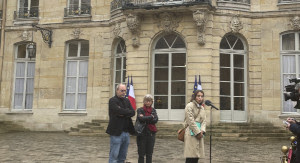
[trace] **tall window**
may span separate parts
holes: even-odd
[[[68,8],[66,10],[66,15],[64,16],[72,15],[74,16],[78,15],[91,14],[91,7],[90,0],[69,0],[68,3]]]
[[[233,35],[227,35],[221,40],[220,49],[220,110],[226,110],[245,111],[245,107],[246,105],[245,100],[246,100],[245,96],[246,88],[246,53],[244,45],[240,38]]]
[[[291,33],[286,33],[281,35],[281,69],[282,75],[281,73],[282,89],[285,91],[284,86],[294,83],[289,83],[289,79],[295,78],[299,78],[300,76],[300,68],[299,63],[300,65],[300,33],[298,32],[293,32]],[[283,107],[283,112],[295,112],[298,110],[294,109],[295,103],[290,100],[286,101],[285,102],[283,97],[282,99]]]
[[[89,46],[89,42],[87,41],[72,41],[68,43],[67,44],[67,55],[66,64],[65,87],[65,94],[64,109],[67,110],[85,110],[86,108],[87,92],[88,72],[88,68]]]
[[[33,105],[34,80],[35,72],[35,57],[30,58],[26,49],[27,45],[28,44],[24,43],[16,46],[15,61],[15,73],[14,89],[13,104],[13,108],[16,109],[27,110],[31,110]]]
[[[114,66],[114,85],[115,87],[113,88],[116,88],[116,85],[120,83],[125,83],[126,75],[126,47],[125,42],[126,41],[122,40],[117,44],[116,53],[115,51]]]
[[[38,17],[39,5],[39,0],[19,0],[19,5],[18,12],[16,16],[18,16],[18,18],[23,18],[34,17]]]
[[[186,59],[186,50],[184,41],[177,35],[173,34],[169,34],[159,39],[155,47],[154,54],[154,72],[153,70],[154,76],[154,104],[156,109],[167,109],[171,111],[171,109],[184,109],[186,102]]]

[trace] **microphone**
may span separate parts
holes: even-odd
[[[215,106],[214,106],[210,100],[206,100],[205,103],[205,105],[210,106],[213,108],[217,109],[215,110],[220,110]]]

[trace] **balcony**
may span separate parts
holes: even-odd
[[[217,6],[220,8],[227,9],[242,10],[249,11],[251,6],[250,7],[251,3],[250,0],[217,0]]]
[[[37,7],[34,7],[30,8],[19,8],[19,10],[14,12],[14,17],[15,21],[17,19],[23,19],[38,18],[39,16],[39,8]]]
[[[64,11],[64,17],[68,17],[72,16],[70,17],[77,16],[87,16],[91,15],[91,6],[84,6],[80,7],[73,7],[65,8]]]
[[[118,9],[153,9],[161,7],[167,7],[182,6],[186,6],[202,4],[207,4],[211,5],[211,0],[113,0],[111,3],[111,12]]]

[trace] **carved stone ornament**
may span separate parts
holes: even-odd
[[[299,16],[295,16],[290,20],[290,24],[294,30],[300,30],[300,17]]]
[[[80,28],[75,28],[72,33],[71,36],[72,34],[74,39],[79,39],[80,37],[80,35],[82,35]]]
[[[197,29],[197,34],[198,40],[197,38],[198,44],[203,45],[204,45],[206,41],[205,40],[205,30],[207,19],[207,13],[203,11],[197,10],[193,12],[193,18],[196,23]]]
[[[243,27],[242,24],[237,15],[236,15],[234,16],[233,16],[230,22],[230,28],[232,33],[239,33],[240,30],[244,28]]]
[[[141,16],[132,14],[128,14],[126,19],[127,25],[129,29],[132,34],[132,44],[134,47],[138,47],[140,45],[139,38],[140,30]]]
[[[162,28],[164,31],[168,33],[176,30],[177,27],[178,29],[179,23],[181,20],[182,16],[178,15],[177,15],[174,13],[166,12],[164,12],[160,14],[157,17],[159,18],[159,22],[158,27]]]
[[[31,37],[31,33],[27,31],[24,31],[20,36],[23,41],[28,41]]]
[[[113,31],[114,37],[118,37],[121,31],[121,28],[120,25],[121,27],[120,23],[116,23],[113,29]]]

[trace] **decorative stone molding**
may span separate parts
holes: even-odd
[[[196,23],[197,29],[197,35],[198,39],[197,40],[199,45],[204,45],[206,41],[205,40],[205,33],[207,18],[207,13],[205,11],[197,10],[193,12],[193,18]]]
[[[232,33],[239,33],[240,30],[243,29],[243,26],[237,15],[233,16],[230,22],[230,28]]]
[[[128,14],[126,19],[127,25],[127,26],[132,34],[132,44],[134,47],[138,47],[140,45],[139,38],[140,30],[141,16],[133,14]]]
[[[158,15],[157,16],[159,20],[158,25],[158,27],[163,29],[164,32],[168,33],[176,30],[177,27],[178,29],[179,23],[181,20],[182,16],[178,15],[174,13],[167,12],[163,12]]]
[[[74,39],[79,39],[81,34],[82,36],[83,34],[80,29],[81,28],[75,28],[72,33],[71,35],[72,35]]]
[[[116,23],[113,29],[113,33],[115,38],[119,36],[121,32],[121,28],[120,25],[121,27],[120,23]]]
[[[300,30],[300,17],[299,16],[295,16],[290,20],[290,24],[294,30]]]
[[[28,41],[31,37],[31,33],[27,31],[23,31],[23,32],[20,36],[21,40],[26,41]]]

